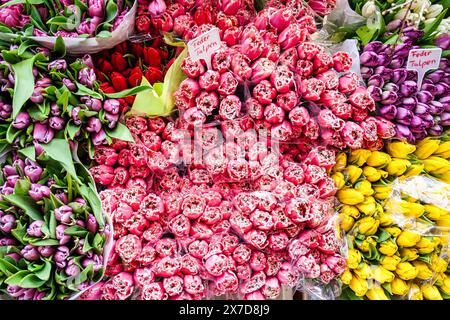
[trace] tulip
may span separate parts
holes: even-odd
[[[371,154],[367,159],[367,164],[373,167],[382,167],[388,165],[391,161],[391,157],[387,154],[383,152],[375,151],[371,153]]]
[[[356,190],[349,188],[344,188],[340,190],[339,190],[336,195],[339,201],[344,204],[353,205],[360,203],[364,201],[364,195],[360,192]]]
[[[411,164],[408,160],[404,159],[400,159],[394,158],[388,165],[386,169],[387,172],[392,176],[400,176],[405,173],[408,168]]]
[[[10,233],[12,229],[14,229],[16,226],[16,219],[13,215],[9,214],[5,214],[7,215],[0,216],[0,230],[6,233]]]
[[[421,237],[419,234],[406,230],[402,231],[402,232],[397,239],[397,244],[401,247],[412,247],[416,245],[416,243],[420,241]]]
[[[364,51],[360,56],[360,63],[365,66],[370,67],[374,67],[378,66],[378,65],[380,58],[375,52],[371,51]]]
[[[54,256],[54,260],[55,262],[57,267],[61,269],[64,268],[67,264],[66,260],[69,255],[69,253],[70,251],[68,247],[62,245],[58,247],[56,252]]]
[[[373,274],[373,278],[378,282],[382,284],[383,283],[389,282],[393,281],[395,277],[394,273],[391,272],[387,270],[381,266],[379,266],[374,270]]]
[[[409,262],[400,262],[397,266],[395,273],[403,280],[410,280],[416,278],[418,274],[418,270]]]
[[[347,266],[351,269],[356,269],[360,263],[362,258],[362,257],[361,253],[357,250],[353,249],[349,249],[347,260]]]
[[[98,118],[94,117],[90,117],[88,120],[88,122],[86,128],[85,128],[87,132],[93,132],[98,133],[102,128],[102,124],[100,120]]]
[[[20,112],[16,117],[12,123],[11,125],[15,128],[20,130],[25,128],[28,127],[31,121],[31,118],[27,112]]]
[[[64,224],[68,224],[70,223],[72,219],[71,219],[73,212],[71,207],[67,205],[64,205],[60,207],[55,209],[54,212],[56,220]]]
[[[359,233],[363,234],[364,235],[372,235],[376,233],[380,222],[372,217],[368,216],[370,217],[365,217],[362,219],[358,221],[358,227]]]
[[[45,258],[47,258],[53,255],[55,251],[55,249],[53,247],[49,246],[38,246],[37,249],[41,256]]]
[[[104,110],[110,113],[115,115],[119,113],[120,109],[120,103],[118,100],[114,99],[108,99],[104,101],[104,105],[103,106]]]
[[[27,234],[33,237],[41,237],[44,235],[41,229],[44,223],[44,221],[40,220],[36,220],[38,221],[34,221],[28,226],[27,230]]]
[[[374,286],[368,290],[366,294],[366,295],[369,299],[370,300],[390,300],[386,294],[384,290],[384,289],[379,286]]]
[[[56,116],[54,116],[49,118],[49,124],[50,128],[57,130],[62,130],[64,127],[65,122],[63,118]]]
[[[388,120],[392,120],[396,118],[397,112],[397,108],[394,106],[396,105],[388,105],[380,107],[379,111],[381,116]]]
[[[430,265],[430,268],[434,271],[439,273],[440,272],[445,272],[448,266],[448,262],[444,259],[440,257],[436,254],[433,254],[432,257],[432,261]]]
[[[38,201],[45,197],[46,198],[50,197],[50,194],[51,192],[49,187],[38,184],[34,184],[34,182],[31,186],[30,190],[28,192],[29,195],[33,200]]]
[[[148,11],[151,17],[153,18],[158,17],[163,14],[166,10],[167,7],[166,6],[165,1],[161,0],[152,0],[148,6]]]
[[[39,259],[40,257],[39,253],[34,246],[30,245],[26,245],[21,251],[22,256],[27,260],[30,261],[35,261]]]
[[[78,74],[78,81],[82,84],[90,88],[92,88],[95,81],[96,81],[96,77],[94,69],[86,67],[82,69],[81,69]]]
[[[358,180],[362,173],[362,169],[356,166],[352,165],[348,166],[347,167],[344,173],[346,178],[353,184]]]
[[[366,280],[358,278],[359,277],[355,276],[350,280],[349,286],[355,293],[357,296],[362,297],[365,295],[368,290],[368,285]]]
[[[433,275],[433,271],[429,268],[428,267],[426,263],[421,261],[413,261],[412,263],[414,266],[418,271],[418,273],[416,277],[417,278],[421,280],[426,280],[431,279]]]
[[[37,142],[48,143],[53,139],[54,135],[54,133],[53,129],[44,124],[38,123],[34,123],[33,137]]]
[[[89,214],[87,222],[87,228],[90,232],[95,234],[96,233],[98,228],[98,224],[96,219],[94,215],[93,214]]]
[[[74,277],[78,275],[80,272],[80,267],[75,264],[75,260],[69,260],[69,261],[65,269],[65,273],[70,277]]]
[[[422,254],[426,254],[430,253],[434,251],[435,247],[434,243],[428,238],[422,237],[418,243],[416,244],[416,248],[417,248],[419,253]]]
[[[71,239],[72,238],[68,235],[65,235],[64,231],[68,228],[67,227],[66,225],[58,225],[56,228],[56,237],[60,244],[63,245],[68,243]]]
[[[421,286],[420,289],[423,295],[424,298],[428,300],[443,300],[443,299],[439,291],[436,286],[429,284],[425,284]]]
[[[89,97],[90,96],[82,96],[80,99],[81,102],[87,106],[90,110],[95,111],[100,111],[102,108],[102,104],[101,100]]]
[[[103,18],[104,16],[104,9],[105,5],[104,0],[88,0],[88,13],[90,17],[98,17]]]
[[[396,158],[407,159],[409,155],[415,151],[416,147],[404,141],[395,141],[387,144],[387,150],[388,152],[391,156]]]
[[[67,63],[66,61],[62,59],[58,59],[58,60],[51,61],[48,65],[48,67],[47,67],[49,71],[65,71],[67,68]]]
[[[398,248],[398,246],[391,240],[387,240],[389,241],[384,241],[384,242],[380,244],[380,246],[378,250],[383,254],[387,256],[392,256],[397,252]]]
[[[23,168],[25,176],[27,176],[30,180],[32,183],[36,183],[41,177],[43,170],[40,166],[33,162],[29,161],[28,161],[26,166]]]
[[[106,134],[104,130],[102,128],[99,132],[91,134],[92,141],[94,145],[95,146],[103,144],[106,140]]]
[[[442,34],[440,35],[434,39],[434,44],[444,50],[449,50],[450,46],[450,36],[447,34]]]
[[[75,92],[76,88],[76,86],[71,80],[67,78],[63,78],[62,81],[62,83],[66,86],[69,91],[74,92]]]
[[[406,262],[407,261],[412,261],[416,260],[419,256],[418,254],[418,250],[413,248],[403,248],[400,250],[400,254]]]
[[[354,270],[354,273],[361,279],[365,279],[363,280],[369,279],[373,277],[373,272],[371,266],[370,266],[366,263],[363,262],[358,268]]]

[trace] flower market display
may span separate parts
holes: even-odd
[[[413,0],[374,1],[346,0],[204,0],[109,0],[19,1],[1,0],[0,9],[0,300],[201,300],[232,299],[245,300],[290,299],[297,290],[307,299],[368,300],[450,300],[450,62],[449,1]]]

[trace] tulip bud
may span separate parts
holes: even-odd
[[[38,246],[37,249],[40,254],[45,258],[47,258],[53,255],[55,251],[55,249],[53,247],[49,246]]]
[[[349,249],[347,260],[347,264],[350,269],[356,269],[360,263],[362,258],[362,257],[361,253],[357,250],[353,249]]]
[[[74,92],[76,90],[76,86],[71,80],[67,78],[63,78],[62,81],[62,83],[66,86],[69,91]]]
[[[28,113],[29,112],[20,112],[16,117],[12,123],[11,125],[15,128],[18,129],[23,129],[29,126],[30,122],[31,122],[31,118]]]
[[[54,116],[49,118],[49,126],[54,129],[60,131],[58,130],[62,130],[64,127],[65,122],[63,118],[56,116]]]
[[[115,115],[119,113],[120,109],[120,103],[118,100],[114,99],[108,99],[105,101],[103,106],[104,110],[110,113]]]
[[[52,128],[47,127],[47,125],[39,123],[35,123],[34,125],[33,136],[34,140],[47,144],[48,143],[52,140],[54,136],[54,132]]]
[[[382,266],[387,270],[391,271],[395,271],[397,266],[401,261],[401,258],[396,255],[391,255],[393,256],[385,256],[381,262],[381,266]],[[392,240],[391,243],[393,243]]]
[[[38,221],[34,221],[28,226],[27,230],[27,234],[33,237],[41,237],[44,235],[41,229],[41,228],[44,223],[44,221],[40,220],[36,220]]]
[[[50,188],[49,188],[46,186],[38,184],[34,184],[34,182],[31,186],[30,190],[28,192],[29,195],[33,200],[38,201],[45,197],[47,198],[50,197],[50,192],[51,194]]]
[[[67,63],[66,61],[62,59],[57,59],[59,60],[54,60],[49,63],[47,68],[48,68],[49,71],[65,71],[67,68]]]
[[[377,7],[373,1],[367,1],[363,6],[361,10],[361,13],[363,17],[368,18],[373,15],[377,11]]]
[[[365,295],[368,290],[368,285],[367,281],[356,276],[354,276],[351,280],[349,284],[349,287],[354,291],[357,296],[362,297]]]
[[[67,264],[66,260],[69,255],[70,251],[68,247],[64,246],[59,246],[54,256],[54,260],[56,264],[57,267],[61,269],[64,268]]]
[[[65,269],[65,273],[70,277],[74,277],[78,275],[80,272],[80,268],[76,265],[74,260],[69,260],[69,261]]]
[[[420,289],[425,299],[430,300],[443,300],[443,299],[439,291],[436,286],[429,284],[425,284],[421,286]]]
[[[87,222],[87,228],[90,232],[95,234],[96,233],[98,228],[98,224],[96,219],[94,215],[93,214],[89,214]]]
[[[34,246],[30,245],[26,245],[21,251],[22,256],[27,260],[30,261],[35,261],[39,259],[40,257],[39,253]]]
[[[90,117],[88,120],[88,122],[86,128],[85,128],[87,132],[93,132],[98,133],[102,128],[102,124],[100,120],[98,118],[94,117]]]
[[[67,227],[66,225],[58,225],[56,228],[56,237],[60,244],[63,245],[68,243],[71,239],[71,238],[69,235],[65,235],[64,232]]]
[[[94,83],[97,79],[96,78],[95,72],[93,68],[86,67],[82,69],[81,69],[78,74],[78,79],[80,83],[90,88],[92,88]]]

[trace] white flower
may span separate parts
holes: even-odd
[[[439,4],[434,4],[430,6],[426,11],[425,17],[428,19],[430,18],[434,18],[438,16],[443,10],[443,6]]]
[[[377,11],[377,7],[374,2],[375,1],[367,1],[362,8],[361,13],[363,17],[367,18],[371,16]]]
[[[411,6],[411,8],[415,13],[419,13],[422,12],[427,9],[431,6],[431,1],[429,0],[414,0]]]

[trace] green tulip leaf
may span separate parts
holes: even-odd
[[[28,270],[21,270],[10,276],[5,280],[5,283],[9,285],[19,285],[21,281],[22,281],[24,277],[30,274]]]
[[[447,8],[438,15],[433,22],[433,23],[425,25],[424,30],[423,28],[424,34],[421,39],[423,41],[429,40],[429,39],[433,37],[433,34],[436,30],[446,15],[448,8]]]
[[[24,156],[35,162],[35,150],[34,146],[31,146],[18,150],[19,154],[20,153]]]
[[[41,144],[43,149],[49,157],[56,161],[58,161],[64,168],[77,182],[81,183],[78,177],[73,163],[72,156],[69,145],[68,141],[64,139],[53,139],[50,143],[46,144]]]
[[[75,93],[73,94],[80,96],[87,96],[85,95],[98,99],[103,100],[103,98],[99,93],[94,91],[87,87],[77,82],[76,84],[78,88],[78,91]]]
[[[138,86],[128,89],[115,93],[106,93],[105,96],[109,98],[117,99],[118,98],[122,98],[130,96],[135,95],[146,90],[148,90],[152,88],[150,85],[142,85]]]
[[[9,194],[11,195],[4,195],[3,198],[4,199],[14,205],[24,210],[25,214],[29,216],[32,220],[36,221],[37,220],[43,220],[43,218],[38,207],[35,202],[31,197],[27,196],[14,194]]]
[[[54,239],[38,239],[30,241],[31,244],[35,246],[56,246],[60,244],[58,240]]]
[[[20,282],[19,286],[23,288],[39,288],[48,280],[42,280],[39,278],[34,274],[29,274],[25,276],[24,276],[22,280]]]
[[[29,191],[31,187],[31,183],[27,180],[25,179],[21,179],[17,181],[14,187],[14,194],[24,196],[28,196],[28,191]]]
[[[34,90],[34,84],[35,86],[33,71],[33,67],[36,56],[34,57],[21,61],[11,66],[13,70],[15,82],[14,87],[13,108],[12,117],[15,118],[21,110],[26,101],[30,98]]]
[[[116,128],[115,128],[111,130],[106,130],[106,132],[109,137],[114,138],[125,141],[134,142],[134,139],[129,130],[126,126],[119,122],[118,121]]]
[[[64,230],[64,234],[67,235],[73,236],[84,237],[89,233],[89,231],[77,225],[73,225],[75,226],[68,227],[68,228]]]
[[[12,0],[0,6],[0,8],[1,8],[13,5],[20,4],[26,4],[24,3],[35,5],[41,4],[45,3],[45,0]]]
[[[35,272],[36,277],[42,280],[46,281],[50,279],[52,268],[52,264],[48,261],[46,260],[44,263],[43,267],[37,272]]]

